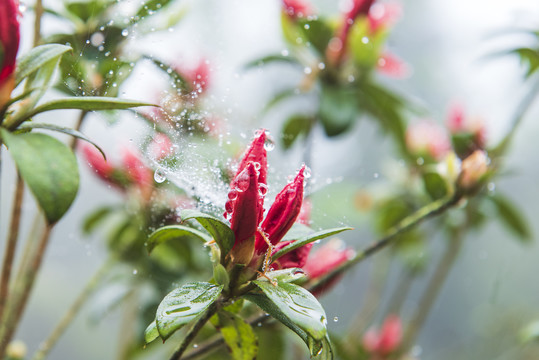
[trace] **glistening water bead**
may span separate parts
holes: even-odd
[[[164,169],[159,168],[155,170],[154,177],[155,182],[159,183],[163,183],[166,179],[166,175],[163,170]]]

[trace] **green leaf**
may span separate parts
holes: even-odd
[[[213,277],[216,283],[220,285],[223,285],[225,289],[227,289],[229,284],[230,279],[228,273],[223,265],[219,263],[214,267],[213,272]]]
[[[266,273],[267,279],[262,277],[258,280],[262,281],[271,281],[281,283],[293,283],[306,277],[305,273],[302,269],[298,268],[286,268],[288,269],[275,270]]]
[[[273,54],[275,55],[270,55],[251,61],[244,65],[244,69],[247,70],[254,68],[261,67],[271,63],[281,63],[290,64],[294,65],[301,66],[301,65],[294,57],[286,56],[279,54]]]
[[[218,322],[217,326],[223,337],[227,346],[229,349],[234,360],[252,360],[256,358],[258,351],[258,343],[257,338],[251,326],[248,324],[239,316],[225,311],[218,312]]]
[[[262,290],[263,294],[252,292],[243,296],[248,300],[253,302],[266,312],[298,334],[307,345],[310,351],[311,356],[315,356],[321,353],[327,334],[326,323],[327,323],[325,311],[313,295],[303,288],[294,284],[286,283],[280,283],[276,286],[268,282],[255,280],[254,283]],[[331,353],[327,342],[325,352]]]
[[[184,285],[174,290],[164,297],[157,310],[156,319],[157,329],[161,338],[166,340],[176,331],[196,318],[209,308],[219,296],[223,288],[222,285],[216,285],[205,282],[197,282]]]
[[[44,134],[30,133],[15,135],[1,128],[2,139],[8,148],[22,177],[36,198],[39,205],[44,212],[47,221],[51,224],[59,220],[68,210],[76,196],[79,184],[79,177],[76,158],[70,149],[64,144],[54,138]]]
[[[82,229],[83,233],[87,235],[91,233],[102,223],[105,218],[117,208],[112,206],[105,206],[99,208],[91,213],[87,216],[86,216],[82,225]]]
[[[528,69],[526,73],[526,77],[529,77],[539,69],[539,49],[523,48],[519,48],[511,51],[511,53],[514,53],[518,55],[522,63],[527,65]]]
[[[104,152],[96,143],[91,140],[84,134],[74,129],[59,126],[51,124],[37,123],[28,123],[20,126],[18,129],[24,131],[28,129],[42,129],[54,131],[63,133],[77,138],[85,141],[93,145],[102,155],[106,161],[106,156]]]
[[[423,175],[423,181],[427,192],[433,200],[437,200],[442,198],[446,196],[448,192],[447,183],[445,179],[437,172],[428,172]]]
[[[98,17],[106,10],[107,10],[114,1],[115,0],[94,0],[92,1],[74,1],[68,2],[65,6],[66,10],[71,14],[82,20],[83,23],[87,23],[90,18]]]
[[[322,19],[318,18],[319,19],[299,19],[298,23],[301,27],[307,39],[311,44],[318,52],[322,57],[325,57],[326,49],[331,39],[334,35],[334,31]]]
[[[502,221],[503,225],[509,230],[519,237],[523,242],[527,242],[531,241],[532,235],[528,224],[518,209],[504,196],[497,194],[496,195],[487,197],[495,206],[499,217]]]
[[[335,235],[341,232],[348,230],[354,230],[350,227],[341,227],[337,228],[323,230],[313,233],[298,239],[298,240],[284,247],[277,252],[272,256],[272,262],[276,260],[287,253],[314,241]]]
[[[195,210],[189,209],[183,209],[180,216],[183,221],[191,219],[195,219],[209,232],[220,248],[222,257],[227,255],[234,245],[235,239],[234,233],[228,225],[220,220],[210,215],[205,214]]]
[[[305,237],[310,235],[311,234],[315,233],[315,230],[306,225],[296,222],[285,235],[281,241],[297,240],[297,239]]]
[[[520,330],[519,335],[519,339],[522,344],[527,344],[531,342],[537,342],[539,339],[539,320],[536,320],[530,323]]]
[[[15,78],[16,87],[27,77],[36,72],[53,60],[57,62],[64,53],[72,50],[72,48],[68,46],[57,44],[48,44],[35,47],[17,61],[17,66]]]
[[[171,66],[161,61],[147,55],[146,58],[153,62],[156,66],[167,74],[174,82],[177,87],[184,91],[189,92],[193,90],[191,84],[178,72]]]
[[[135,16],[135,18],[143,18],[147,16],[152,12],[159,10],[167,5],[171,1],[169,0],[149,0],[144,2],[144,4],[140,7]]]
[[[282,133],[282,144],[285,149],[289,149],[301,134],[307,136],[310,131],[312,126],[314,123],[314,119],[312,116],[306,115],[297,114],[292,116],[286,120],[283,126]]]
[[[145,343],[147,344],[153,341],[159,337],[160,336],[157,327],[156,321],[154,319],[145,330],[144,337]]]
[[[151,234],[150,235],[146,243],[147,248],[149,252],[152,252],[155,247],[160,244],[167,242],[171,240],[182,240],[191,238],[195,238],[199,239],[204,242],[208,242],[212,240],[212,238],[206,234],[200,231],[186,226],[180,225],[168,225],[170,226],[165,226],[158,229]]]
[[[266,113],[267,112],[272,108],[283,101],[293,96],[301,94],[301,92],[295,86],[294,88],[290,88],[280,91],[272,97],[270,101],[265,105],[263,111],[262,109],[262,113]]]
[[[319,116],[326,133],[330,137],[339,135],[348,130],[352,125],[358,116],[357,95],[354,90],[336,86],[325,85],[322,89],[320,101]]]
[[[133,100],[113,98],[114,97],[95,97],[89,96],[83,97],[79,97],[55,99],[45,103],[37,107],[32,111],[25,115],[27,119],[39,113],[47,111],[65,109],[76,109],[89,111],[106,110],[117,110],[126,109],[143,106],[156,106],[156,105]]]

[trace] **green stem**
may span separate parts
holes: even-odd
[[[197,335],[198,333],[214,314],[218,311],[221,306],[221,301],[220,303],[218,299],[216,302],[212,303],[203,315],[194,325],[189,331],[179,347],[172,355],[169,360],[179,360],[187,349],[187,348]]]
[[[129,360],[130,356],[130,351],[136,338],[136,322],[139,309],[137,298],[137,289],[135,288],[129,292],[124,301],[122,320],[118,342],[118,353],[117,360]]]
[[[320,278],[309,282],[306,287],[312,291],[322,286],[332,279],[356,264],[362,261],[396,241],[398,235],[414,227],[427,219],[440,215],[450,208],[456,205],[462,198],[462,194],[456,193],[452,196],[440,199],[428,204],[402,220],[388,231],[386,235],[374,242],[364,250],[358,253],[351,259]]]
[[[7,346],[12,339],[17,329],[26,306],[36,277],[39,271],[52,229],[55,224],[47,224],[46,228],[38,242],[36,251],[33,257],[29,262],[27,267],[24,272],[20,282],[16,284],[13,294],[10,300],[12,304],[3,325],[2,337],[0,340],[0,359],[4,359]]]
[[[32,358],[34,360],[41,360],[47,357],[48,354],[71,323],[82,307],[92,294],[103,278],[107,273],[114,262],[110,259],[104,264],[103,264],[88,282],[82,291],[65,314],[46,340],[42,342],[38,350]]]
[[[0,324],[2,324],[6,304],[9,294],[9,285],[18,237],[20,225],[22,204],[24,191],[24,183],[19,173],[17,171],[17,177],[15,193],[13,200],[12,212],[12,216],[2,265],[2,270],[0,278]]]
[[[430,312],[452,268],[459,253],[463,239],[463,229],[459,229],[450,240],[445,253],[441,259],[420,300],[417,311],[413,317],[405,333],[402,349],[405,352],[412,347]]]
[[[41,41],[41,19],[44,12],[43,3],[42,5],[42,0],[36,0],[34,8],[35,17],[34,20],[34,32],[33,47],[35,47],[39,45]]]

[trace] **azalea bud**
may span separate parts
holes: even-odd
[[[252,257],[254,248],[254,236],[261,218],[261,205],[258,180],[258,174],[253,162],[249,162],[245,168],[233,179],[231,186],[232,189],[229,194],[229,200],[225,206],[227,212],[231,213],[231,228],[235,235],[235,243],[231,253],[233,259],[236,263],[245,264],[249,263]]]
[[[169,137],[162,133],[158,133],[153,136],[152,142],[148,145],[148,151],[150,158],[159,161],[169,156],[173,153],[172,149],[173,145]]]
[[[88,163],[95,171],[98,176],[102,179],[109,182],[114,171],[114,167],[110,163],[106,161],[101,153],[94,147],[90,145],[81,145],[81,150]]]
[[[302,268],[305,266],[308,256],[313,245],[314,244],[310,243],[289,252],[282,256],[273,263],[271,264],[271,268],[276,270],[280,269],[295,268]],[[280,242],[276,245],[273,252],[274,254],[296,240],[291,240],[287,241]]]
[[[236,176],[246,168],[247,164],[251,162],[255,164],[256,169],[258,172],[258,182],[260,183],[267,184],[267,154],[266,150],[264,146],[267,138],[265,130],[261,128],[256,134],[250,145],[243,156],[240,164],[237,171]]]
[[[447,126],[451,134],[451,138],[455,151],[460,158],[464,159],[476,150],[481,150],[485,148],[486,142],[486,130],[484,122],[480,117],[465,117],[463,108],[459,105],[453,105],[449,112],[447,122]]]
[[[142,190],[145,191],[152,187],[153,181],[153,173],[151,169],[147,167],[141,159],[141,155],[137,152],[129,148],[123,148],[123,166],[132,183],[134,184]]]
[[[309,16],[313,14],[313,10],[311,4],[304,0],[283,0],[283,10],[290,18],[294,19],[300,17],[305,17]]]
[[[18,50],[20,37],[18,15],[18,0],[0,0],[0,87],[0,109],[4,106],[9,99],[14,86],[14,78],[13,74],[16,67],[16,57]]]
[[[470,191],[476,188],[479,184],[485,174],[487,173],[488,169],[489,160],[487,155],[485,151],[480,150],[476,150],[469,156],[462,161],[461,168],[461,172],[457,181],[458,186],[462,189],[466,191]]]
[[[391,315],[387,317],[379,331],[373,328],[368,330],[363,337],[362,342],[364,347],[368,352],[382,356],[386,356],[397,350],[402,340],[402,326],[399,316]]]
[[[405,78],[410,74],[410,70],[407,64],[403,61],[391,53],[385,52],[379,58],[377,62],[377,70],[381,73],[388,76],[395,78]]]
[[[430,160],[439,161],[449,152],[451,148],[449,140],[443,129],[433,122],[424,120],[423,121],[410,125],[406,131],[405,139],[407,148],[412,155],[422,157],[426,160]]]
[[[261,226],[261,230],[265,233],[270,242],[274,245],[278,243],[293,225],[299,215],[301,208],[303,199],[304,167],[302,167],[293,182],[286,185],[280,193],[276,197],[274,202],[270,208]],[[257,254],[262,254],[269,248],[262,236],[258,235],[255,246]]]
[[[184,70],[178,69],[177,71],[187,80],[194,91],[198,92],[202,92],[208,88],[210,79],[210,69],[209,62],[203,58],[195,67],[188,69]]]
[[[355,254],[354,249],[346,248],[342,240],[335,238],[326,243],[309,256],[305,265],[303,268],[310,279],[315,279],[323,276],[329,273],[333,270],[352,258]]]
[[[391,26],[401,17],[402,13],[402,5],[396,2],[388,3],[380,3],[380,2],[372,5],[369,10],[368,16],[369,28],[371,33],[375,33],[381,30],[386,29]]]

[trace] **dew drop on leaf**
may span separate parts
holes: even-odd
[[[162,183],[166,180],[166,176],[164,172],[161,168],[159,168],[155,171],[154,176],[154,180],[158,183]]]

